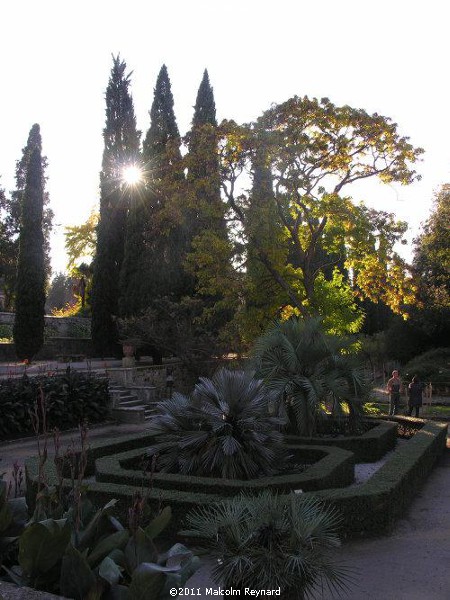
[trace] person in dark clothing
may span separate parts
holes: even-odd
[[[408,393],[409,399],[408,406],[409,416],[413,415],[412,414],[413,408],[415,409],[415,417],[419,417],[419,410],[422,404],[424,385],[419,379],[419,378],[416,374],[412,379],[412,380],[408,387]]]
[[[392,377],[387,383],[387,390],[389,394],[390,398],[389,415],[393,416],[397,414],[399,409],[400,397],[402,385],[401,381],[399,377],[399,372],[395,369],[392,373]]]

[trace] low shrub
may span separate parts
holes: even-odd
[[[243,491],[254,493],[266,488],[281,492],[299,489],[304,490],[315,490],[349,485],[354,480],[354,459],[351,453],[338,448],[313,447],[290,445],[286,448],[293,458],[291,470],[287,469],[276,475],[245,480],[204,477],[153,472],[151,480],[152,485],[161,490],[176,490],[188,493],[217,494],[224,496],[233,496]],[[96,481],[107,482],[136,486],[141,485],[144,471],[145,450],[137,449],[96,459]],[[304,463],[310,463],[309,467],[303,468]]]
[[[293,494],[289,496],[280,496],[266,491],[255,497],[241,495],[218,505],[199,508],[188,516],[188,535],[194,535],[202,540],[201,544],[212,558],[216,559],[212,574],[215,581],[231,594],[246,595],[246,590],[278,590],[284,600],[299,600],[309,597],[313,589],[326,589],[334,596],[333,592],[342,592],[348,588],[350,577],[349,569],[336,560],[335,548],[340,545],[339,534],[339,517],[336,511],[322,505],[318,501]]]
[[[101,422],[106,418],[109,408],[108,380],[101,379],[94,374],[81,373],[68,368],[64,374],[31,377],[25,376],[18,379],[9,379],[0,381],[0,434],[4,437],[28,433],[32,430],[32,412],[41,389],[45,397],[47,410],[47,420],[49,428],[56,427],[62,430],[72,428],[85,421],[90,423]]]
[[[91,323],[90,319],[85,319],[83,320],[79,319],[77,320],[70,320],[68,325],[67,332],[67,337],[78,338],[91,338]]]
[[[333,446],[345,449],[355,454],[355,462],[376,462],[395,447],[397,436],[397,431],[400,426],[390,422],[381,420],[367,420],[360,423],[366,425],[366,431],[361,435],[355,436],[339,434],[339,429],[335,430],[331,427],[327,430],[329,432],[321,436],[308,437],[298,436],[287,436],[288,443],[329,446]]]
[[[0,324],[0,342],[3,343],[7,343],[12,342],[13,338],[13,329],[12,325],[8,324]]]
[[[408,428],[415,428],[416,433],[406,444],[402,445],[376,474],[364,484],[349,488],[337,488],[334,480],[328,483],[329,488],[305,493],[314,495],[338,508],[343,516],[343,533],[348,537],[379,535],[389,530],[393,523],[405,510],[414,497],[417,490],[427,478],[435,462],[445,448],[448,425],[405,417],[395,417],[397,422],[406,421]],[[163,505],[171,505],[173,517],[169,534],[175,534],[179,529],[188,510],[223,500],[223,496],[217,486],[212,493],[202,493],[163,488],[155,481],[148,495],[149,504],[156,510]],[[137,483],[136,472],[132,473],[133,482],[120,483],[98,481],[89,483],[87,494],[98,507],[113,498],[118,499],[117,509],[125,517],[133,494],[142,489]],[[111,440],[93,444],[88,453],[88,468],[92,468],[95,459],[135,448],[144,448],[152,441],[147,433],[125,438],[118,442]],[[27,498],[29,505],[33,504],[37,490],[35,482],[38,471],[38,458],[26,460]],[[54,465],[50,463],[46,467],[49,484],[58,481]],[[322,461],[318,461],[310,470],[319,470]],[[305,471],[299,477],[312,474]],[[164,475],[174,479],[176,475]],[[94,472],[86,470],[87,476]],[[322,448],[324,452],[332,449]],[[311,451],[317,450],[311,446]]]
[[[398,448],[390,459],[366,482],[360,486],[344,489],[334,489],[318,491],[313,495],[339,509],[343,517],[342,529],[346,537],[367,536],[376,536],[390,531],[396,519],[403,515],[420,487],[424,483],[437,459],[446,447],[447,425],[442,423],[422,421],[422,426],[407,443]],[[396,417],[396,422],[411,420],[406,417]],[[418,419],[412,419],[411,426],[419,426]]]
[[[210,379],[202,378],[189,398],[177,392],[172,398],[157,404],[157,412],[151,420],[148,430],[155,437],[149,452],[158,455],[158,467],[163,472],[202,476],[221,477],[231,479],[248,479],[275,474],[287,458],[280,429],[285,423],[284,419],[271,415],[268,408],[271,402],[275,401],[275,395],[264,386],[262,381],[254,378],[252,373],[221,369]]]

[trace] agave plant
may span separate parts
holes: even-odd
[[[221,369],[211,379],[201,378],[190,399],[176,392],[171,399],[158,404],[159,413],[153,419],[149,429],[156,441],[148,453],[158,455],[158,467],[160,471],[201,476],[247,479],[276,473],[286,457],[282,444],[283,436],[279,430],[286,420],[269,414],[269,406],[275,395],[267,389],[260,380],[256,380],[251,373]]]
[[[281,496],[265,490],[259,496],[253,497],[242,495],[216,505],[200,508],[187,516],[188,531],[181,532],[185,535],[199,537],[211,556],[216,560],[212,575],[216,582],[226,589],[280,589],[282,598],[289,600],[303,600],[314,587],[327,586],[331,592],[344,590],[351,580],[351,572],[344,565],[340,565],[332,555],[333,550],[341,544],[338,535],[339,517],[334,510],[323,506],[317,500],[293,493],[288,496]]]
[[[254,347],[253,354],[257,369],[257,374],[263,378],[267,386],[284,398],[291,431],[296,434],[312,436],[316,431],[317,417],[322,413],[324,404],[331,405],[333,415],[348,414],[354,429],[361,414],[361,402],[367,396],[368,388],[362,369],[354,364],[354,358],[350,350],[351,342],[340,336],[325,334],[320,319],[314,318],[304,320],[294,317],[287,320],[276,324],[257,340]]]

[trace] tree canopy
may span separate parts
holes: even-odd
[[[396,124],[377,114],[370,115],[362,109],[335,106],[326,98],[321,100],[295,97],[266,111],[256,122],[241,126],[226,120],[221,127],[222,185],[232,220],[239,233],[237,252],[244,245],[251,249],[251,257],[259,262],[275,284],[281,304],[303,315],[320,314],[326,318],[335,313],[339,328],[355,329],[359,313],[353,299],[358,295],[384,301],[400,313],[414,299],[414,285],[404,262],[394,250],[394,245],[401,240],[406,228],[405,224],[396,222],[393,215],[373,210],[355,202],[345,193],[352,183],[375,176],[383,182],[411,183],[420,177],[412,167],[423,151],[414,147],[398,133]],[[265,194],[247,191],[239,181],[248,174],[256,185],[262,166],[266,169]],[[272,224],[270,235],[259,236],[261,222]]]

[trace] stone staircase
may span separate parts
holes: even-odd
[[[112,418],[117,421],[123,423],[135,423],[133,424],[143,423],[150,420],[155,411],[155,405],[158,401],[156,391],[156,387],[148,385],[137,385],[125,386],[110,380],[109,390],[112,401]]]

